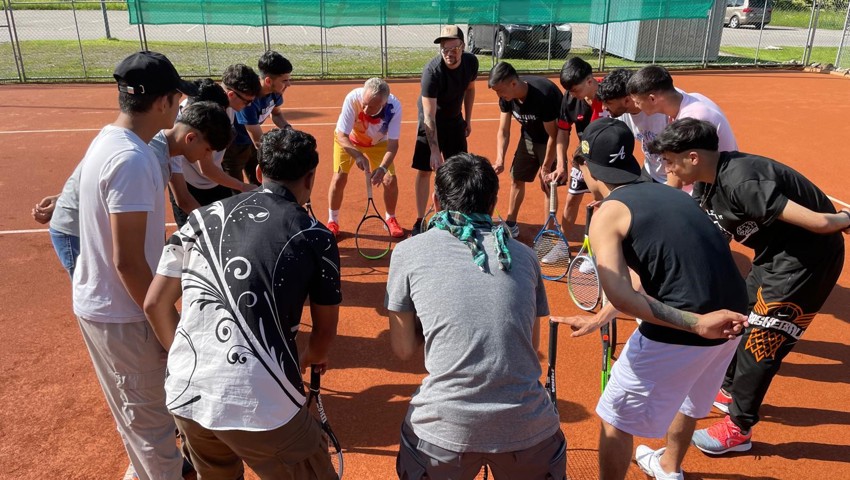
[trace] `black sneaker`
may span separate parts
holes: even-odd
[[[422,223],[423,223],[421,219],[420,219],[415,222],[415,223],[412,228],[411,235],[411,237],[419,234],[422,233]]]

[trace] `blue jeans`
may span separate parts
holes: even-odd
[[[63,233],[50,228],[49,231],[52,243],[60,262],[72,278],[76,264],[77,258],[80,252],[80,237]]]

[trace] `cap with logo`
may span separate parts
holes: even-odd
[[[433,43],[438,44],[444,40],[455,39],[459,39],[462,43],[464,40],[464,36],[462,30],[458,26],[454,25],[447,25],[442,27],[440,35]]]
[[[624,184],[636,181],[641,175],[641,168],[633,153],[635,142],[634,135],[625,123],[613,118],[602,118],[590,123],[583,133],[580,148],[580,153],[575,154],[584,159],[590,172],[594,179],[611,184]]]
[[[142,51],[130,55],[119,63],[116,67],[113,75],[117,82],[119,91],[133,95],[137,94],[160,95],[176,90],[188,96],[195,96],[198,92],[197,86],[190,82],[181,79],[173,64],[162,54],[149,51]]]

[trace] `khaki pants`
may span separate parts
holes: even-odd
[[[329,459],[327,445],[323,439],[321,427],[305,407],[285,425],[271,431],[210,430],[189,419],[178,416],[174,417],[183,438],[184,450],[188,452],[200,480],[235,480],[241,478],[244,472],[243,461],[263,480],[334,480],[338,478]]]
[[[133,466],[141,480],[171,480],[182,479],[181,473],[183,460],[175,441],[175,423],[165,404],[164,384],[167,354],[160,344],[146,321],[127,323],[106,323],[89,321],[78,317],[83,338],[90,354],[95,371]]]

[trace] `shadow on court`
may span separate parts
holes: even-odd
[[[738,474],[737,473],[731,474],[710,473],[692,472],[685,471],[684,476],[685,480],[780,480],[779,478],[770,476],[750,476]]]
[[[791,442],[775,444],[770,444],[762,442],[753,442],[753,449],[749,452],[744,452],[739,455],[745,457],[754,455],[758,455],[762,457],[772,456],[776,456],[792,460],[799,460],[803,459],[836,462],[846,464],[848,458],[850,458],[850,446],[846,445],[837,445],[807,442]]]
[[[791,407],[782,407],[764,404],[760,412],[763,420],[768,422],[797,427],[808,427],[826,425],[850,425],[850,412],[812,408],[801,407],[797,406]]]
[[[850,289],[839,284],[836,284],[826,302],[819,313],[832,315],[837,319],[847,322],[850,321],[850,315],[848,315],[848,305],[850,305]],[[815,322],[817,322],[819,318],[815,317]]]
[[[323,116],[320,114],[315,112],[311,112],[302,110],[284,110],[286,119],[291,122],[296,120],[296,122],[310,119],[316,117]]]
[[[850,369],[848,364],[850,359],[850,346],[842,343],[816,340],[812,341],[806,340],[804,336],[793,351],[797,353],[808,355],[833,361],[838,363],[823,364],[783,362],[779,375],[829,383],[850,383]]]

